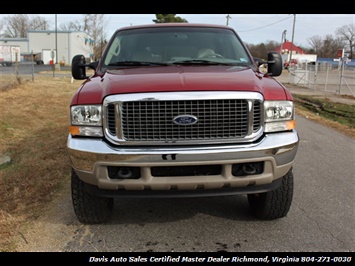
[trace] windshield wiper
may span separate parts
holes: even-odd
[[[172,64],[179,65],[188,65],[192,64],[203,65],[235,65],[232,63],[228,63],[212,61],[208,60],[198,59],[194,59],[190,60],[185,60],[172,62]]]
[[[118,62],[111,63],[107,66],[165,66],[170,64],[157,62],[153,62],[135,61],[120,61]]]

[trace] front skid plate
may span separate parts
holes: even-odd
[[[132,190],[116,190],[100,189],[97,187],[86,183],[85,188],[87,192],[95,196],[101,197],[120,198],[176,198],[199,197],[224,196],[263,193],[269,191],[274,190],[281,186],[282,182],[282,178],[275,179],[271,184],[254,186],[250,186],[234,188],[229,187],[220,189],[207,189],[185,190],[139,190],[140,191]]]

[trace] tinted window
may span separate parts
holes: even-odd
[[[110,47],[107,49],[103,59],[103,67],[119,62],[127,61],[154,62],[171,63],[182,60],[201,59],[205,59],[228,63],[243,63],[249,65],[251,62],[248,54],[238,38],[233,31],[226,29],[198,27],[167,27],[165,28],[149,28],[125,30],[117,32],[110,42]]]

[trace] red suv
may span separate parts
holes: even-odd
[[[293,190],[293,176],[292,169],[296,154],[299,140],[295,125],[294,102],[289,90],[273,78],[282,73],[282,60],[279,53],[269,52],[267,62],[254,59],[234,29],[226,26],[185,23],[160,23],[151,25],[125,27],[116,31],[107,45],[100,61],[87,64],[83,55],[76,55],[72,61],[72,77],[85,80],[73,96],[70,106],[70,125],[67,145],[72,165],[71,179],[72,199],[75,213],[79,221],[87,224],[104,222],[109,218],[115,197],[153,197],[157,198],[172,197],[201,197],[243,194],[247,195],[251,213],[259,219],[276,219],[286,216],[291,205]],[[86,76],[86,67],[94,69],[94,75]],[[267,63],[267,72],[261,72],[258,67]]]

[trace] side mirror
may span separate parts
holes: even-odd
[[[98,61],[93,62],[89,64],[86,64],[86,61],[84,56],[82,55],[77,55],[73,57],[71,66],[71,70],[73,78],[79,80],[87,79],[88,77],[86,74],[86,67],[88,67],[94,70],[96,70],[96,68],[98,65]]]
[[[269,52],[268,55],[268,63],[267,61],[268,67],[268,75],[273,76],[280,76],[282,72],[283,67],[282,66],[282,58],[280,53],[274,52]]]
[[[259,67],[263,64],[264,64],[268,63],[266,62],[260,58],[253,57],[255,63],[257,67]]]
[[[85,79],[87,78],[86,73],[86,64],[85,57],[82,55],[77,55],[73,57],[71,66],[71,70],[73,78],[79,80]]]

